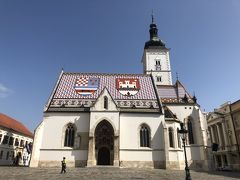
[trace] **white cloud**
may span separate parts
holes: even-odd
[[[0,98],[5,98],[11,94],[12,92],[13,91],[7,88],[7,87],[0,83]]]

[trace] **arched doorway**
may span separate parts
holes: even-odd
[[[97,125],[95,132],[95,152],[97,163],[97,165],[113,165],[114,153],[114,131],[112,126],[108,121],[104,120]]]
[[[97,159],[98,165],[110,165],[110,152],[109,148],[103,147],[99,149],[98,152],[98,161]]]

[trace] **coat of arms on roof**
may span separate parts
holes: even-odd
[[[140,89],[140,84],[138,79],[122,78],[117,78],[116,81],[116,89],[123,95],[129,96],[133,96],[133,95],[137,94]]]
[[[91,95],[98,89],[99,83],[99,78],[87,77],[80,77],[76,79],[76,82],[74,88],[76,92],[77,93],[81,95]]]

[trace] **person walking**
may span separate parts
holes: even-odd
[[[64,173],[62,172],[66,173],[66,159],[65,161],[66,158],[64,156],[62,162],[61,160],[62,166],[61,174],[62,173]]]

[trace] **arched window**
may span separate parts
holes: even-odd
[[[194,138],[193,134],[192,123],[191,119],[188,119],[187,125],[188,131],[188,136],[189,144],[194,144]]]
[[[177,134],[178,144],[178,148],[181,148],[181,138],[178,132],[179,132],[179,128],[177,128]]]
[[[108,109],[108,97],[106,96],[104,96],[104,109]]]
[[[74,145],[74,141],[75,131],[73,125],[74,124],[68,124],[66,129],[65,132],[65,137],[64,146],[67,147],[73,147]]]
[[[174,135],[173,128],[169,127],[171,128],[168,128],[169,134],[169,145],[170,147],[174,147]]]
[[[145,125],[142,125],[140,129],[140,147],[150,147],[150,139],[149,141],[150,137],[150,132],[149,128]]]

